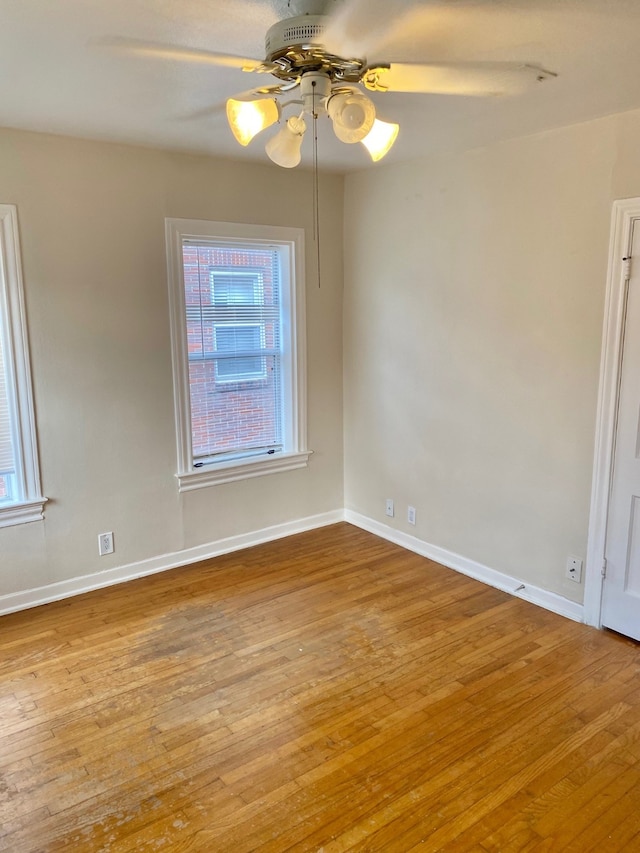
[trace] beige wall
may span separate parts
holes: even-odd
[[[309,173],[143,149],[10,131],[0,131],[0,201],[18,206],[43,489],[48,499],[45,522],[0,529],[0,595],[63,581],[343,507],[342,431],[342,177],[321,176],[322,287],[317,287],[312,229],[312,182]],[[164,217],[196,218],[304,227],[306,231],[309,448],[315,451],[308,468],[178,495],[174,474],[176,461],[164,236]],[[97,556],[97,533],[113,529],[117,553],[104,559]]]
[[[374,168],[345,179],[336,176],[322,175],[322,288],[315,286],[310,174],[150,150],[9,131],[0,131],[0,201],[18,205],[44,490],[49,499],[45,522],[0,530],[0,596],[171,553],[345,506],[442,548],[580,602],[583,588],[563,579],[567,554],[585,557],[611,200],[640,195],[640,112],[633,112],[454,156]],[[163,226],[165,216],[304,226],[307,233],[309,444],[315,452],[308,469],[178,495],[174,478],[175,452]],[[97,558],[96,535],[114,529],[117,549],[113,557]],[[384,498],[396,499],[396,519],[384,518]],[[417,507],[417,527],[406,524],[407,504]],[[344,322],[344,436],[342,402],[343,318]]]
[[[563,578],[567,555],[585,557],[589,508],[611,204],[614,198],[640,195],[640,112],[633,112],[458,155],[381,168],[347,177],[345,193],[345,506],[447,550],[576,601],[581,601],[583,588]],[[384,498],[395,498],[396,518],[384,517]],[[406,524],[407,504],[417,507],[417,527]]]

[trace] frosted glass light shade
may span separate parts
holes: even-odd
[[[301,162],[301,147],[306,126],[302,117],[289,117],[286,123],[277,134],[268,141],[265,147],[266,153],[273,162],[285,168],[293,168]]]
[[[375,162],[381,159],[386,155],[393,145],[399,132],[399,125],[395,123],[389,123],[376,119],[371,130],[365,138],[361,140],[363,145],[367,148],[373,161]]]
[[[280,114],[279,106],[276,100],[272,98],[265,98],[256,100],[244,101],[229,99],[226,105],[227,118],[231,131],[238,142],[246,147],[258,133],[278,121]]]
[[[355,143],[363,140],[369,133],[374,125],[376,113],[373,103],[368,97],[357,91],[335,94],[328,101],[327,110],[333,122],[334,132],[339,140],[346,143]]]

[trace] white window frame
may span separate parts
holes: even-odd
[[[12,419],[12,436],[16,471],[15,476],[16,498],[13,502],[0,503],[0,528],[42,520],[44,503],[48,500],[41,493],[29,353],[18,228],[17,208],[13,205],[0,204],[0,330],[5,358],[10,415]]]
[[[307,449],[306,393],[306,337],[304,259],[304,230],[297,228],[169,218],[165,222],[167,256],[177,452],[177,478],[179,491],[183,492],[219,484],[306,467],[312,451]],[[208,240],[228,240],[231,244],[253,246],[262,242],[266,246],[278,247],[284,251],[287,261],[284,275],[289,275],[291,284],[283,287],[283,336],[290,344],[283,359],[283,382],[285,398],[284,425],[285,450],[271,455],[213,462],[202,468],[194,468],[193,459],[189,384],[189,366],[184,288],[183,243],[189,240],[204,241]]]

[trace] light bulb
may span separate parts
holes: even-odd
[[[301,162],[301,146],[306,129],[306,125],[302,117],[293,116],[289,118],[279,132],[266,143],[265,150],[270,159],[277,164],[285,168],[293,168]]]
[[[399,132],[399,125],[395,123],[389,123],[376,119],[371,130],[365,138],[361,140],[363,145],[367,148],[373,161],[375,162],[381,159],[386,155],[393,145]]]
[[[280,116],[280,109],[276,100],[272,98],[265,98],[256,100],[244,101],[232,99],[228,100],[226,106],[227,117],[230,128],[237,141],[244,146],[248,145],[255,135],[276,122]]]

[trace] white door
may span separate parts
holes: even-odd
[[[602,625],[640,641],[640,220],[635,220],[633,226],[631,274],[625,295],[626,313],[624,331],[611,490],[607,522],[605,554],[606,568],[602,604]]]

